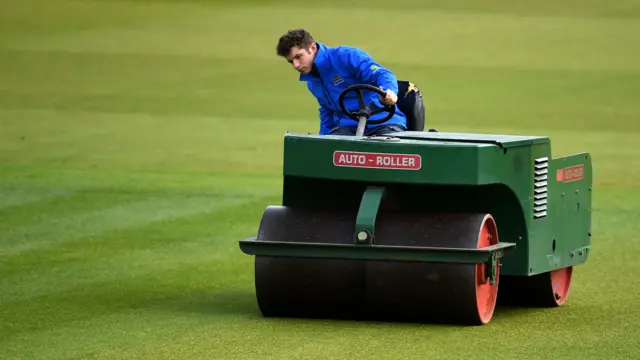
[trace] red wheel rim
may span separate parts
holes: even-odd
[[[497,299],[497,294],[499,281],[499,261],[496,271],[496,282],[492,285],[489,280],[490,274],[485,271],[485,264],[476,264],[476,299],[478,316],[482,324],[487,324],[491,319],[494,312]],[[478,248],[481,248],[496,244],[499,242],[497,231],[497,227],[493,218],[491,215],[487,215],[484,219],[479,233],[478,242]]]
[[[569,294],[571,282],[572,275],[572,271],[573,267],[568,267],[566,268],[558,269],[551,272],[551,283],[554,299],[558,306],[564,304]]]

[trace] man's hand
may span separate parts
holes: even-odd
[[[385,97],[381,96],[380,95],[380,100],[383,104],[388,105],[392,105],[396,103],[397,101],[397,96],[394,92],[390,90],[386,90],[386,94]],[[382,87],[380,85],[380,89],[384,91]]]

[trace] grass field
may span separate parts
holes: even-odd
[[[214,1],[44,1],[0,2],[0,359],[9,359],[481,359],[636,359],[640,353],[640,239],[640,3],[630,0],[595,1],[545,0],[534,2],[496,1],[347,1],[236,1],[234,6]],[[348,44],[362,47],[402,78],[411,79],[423,89],[428,107],[428,126],[445,131],[550,135],[555,156],[588,150],[594,159],[593,248],[588,263],[576,269],[571,296],[565,307],[549,310],[498,310],[488,327],[464,327],[261,318],[254,299],[252,258],[239,252],[237,240],[255,234],[263,208],[280,201],[283,132],[316,132],[318,127],[316,103],[292,69],[274,53],[281,32],[303,26],[328,45]]]

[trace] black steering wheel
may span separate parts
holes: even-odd
[[[367,123],[372,124],[380,124],[390,119],[395,113],[396,109],[395,105],[389,105],[379,108],[378,107],[372,108],[368,106],[364,103],[364,98],[361,90],[369,90],[377,93],[384,97],[386,93],[380,89],[374,86],[366,84],[356,84],[350,86],[343,90],[339,96],[339,104],[343,112],[350,118],[354,120],[359,121],[361,117],[365,117]],[[357,91],[358,95],[359,109],[356,111],[347,111],[344,105],[344,99],[347,93],[352,91]],[[371,116],[385,111],[388,112],[387,116],[381,119],[375,120],[369,120],[370,115]]]

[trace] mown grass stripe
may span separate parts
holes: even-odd
[[[254,209],[264,207],[265,200],[248,199],[221,206],[205,214],[196,214],[188,217],[139,226],[139,228],[117,231],[112,234],[90,239],[82,238],[42,249],[35,249],[30,252],[6,257],[0,267],[0,288],[6,289],[0,295],[0,305],[12,302],[68,291],[98,282],[119,279],[134,278],[141,274],[165,271],[169,269],[209,259],[214,263],[222,261],[226,263],[226,258],[240,256],[239,248],[232,245],[239,240],[256,232],[255,226],[244,224],[235,224],[230,219],[253,213],[257,220],[261,213]],[[208,223],[213,231],[205,231]]]
[[[2,240],[12,231],[22,228],[26,229],[41,224],[58,222],[60,219],[78,217],[88,213],[100,211],[111,207],[128,205],[149,198],[152,194],[119,192],[104,190],[89,190],[78,187],[71,190],[66,190],[67,194],[59,196],[8,208],[0,209],[0,244],[3,244]],[[24,187],[22,192],[40,191],[44,188]],[[4,188],[0,187],[1,191],[12,192],[15,188]]]
[[[0,186],[0,211],[9,209],[30,204],[64,196],[72,195],[74,191],[73,190],[53,189],[27,189],[23,188],[11,189],[4,189]]]
[[[84,237],[99,235],[103,233],[141,226],[149,223],[189,216],[246,201],[246,198],[233,198],[201,197],[195,196],[189,197],[164,196],[160,195],[154,198],[127,204],[118,205],[67,217],[46,219],[41,222],[9,229],[2,233],[0,239],[4,254],[13,254],[32,249],[39,248]]]
[[[0,325],[0,332],[12,337],[20,334],[37,332],[50,328],[64,327],[75,322],[98,317],[107,314],[155,306],[161,306],[169,302],[171,307],[179,308],[185,298],[189,301],[203,297],[209,299],[217,293],[225,294],[229,289],[241,288],[245,301],[254,298],[252,289],[246,285],[250,281],[250,277],[237,270],[236,265],[252,266],[249,258],[240,258],[234,263],[224,260],[228,253],[210,254],[199,248],[192,248],[193,252],[185,253],[176,252],[173,260],[168,260],[173,255],[157,253],[149,253],[158,257],[158,263],[135,269],[110,272],[108,266],[89,273],[93,278],[88,277],[74,285],[74,277],[67,277],[64,281],[73,286],[61,285],[61,289],[55,290],[55,278],[51,278],[52,285],[47,289],[47,293],[28,299],[14,298],[12,302],[3,303],[0,309],[3,321]],[[225,302],[216,304],[214,300],[210,306],[230,306]],[[102,276],[99,271],[106,269],[110,273]],[[121,260],[135,260],[134,258],[122,256]],[[243,308],[255,313],[255,308],[251,309]],[[187,257],[179,258],[180,254]]]

